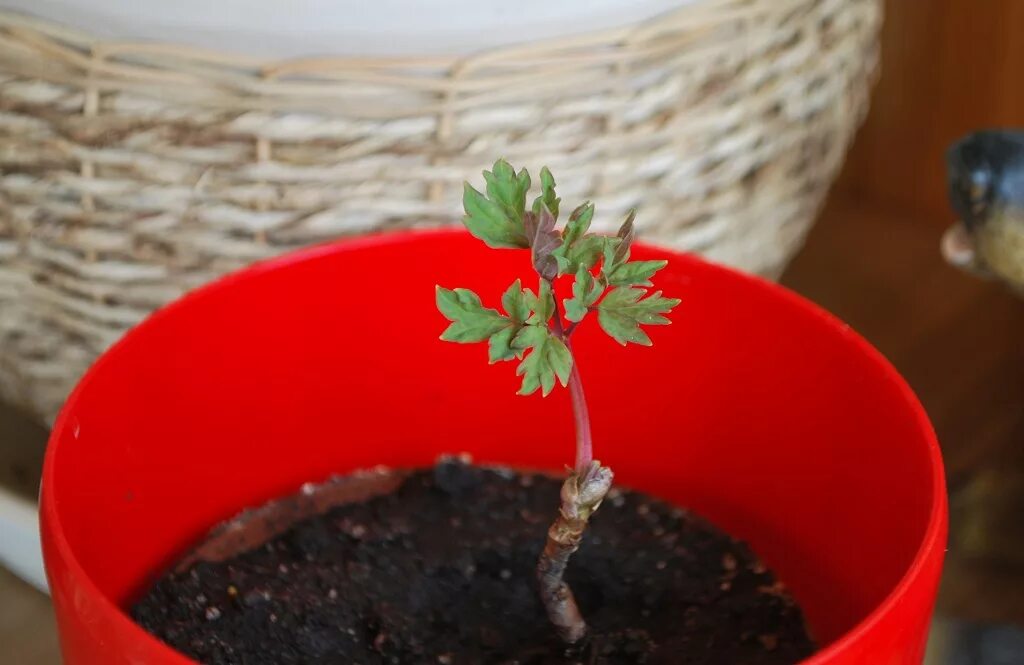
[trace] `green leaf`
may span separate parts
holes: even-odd
[[[605,237],[602,249],[602,259],[601,278],[607,285],[609,276],[619,266],[620,262],[616,258],[617,251],[622,242],[620,238],[614,237]]]
[[[556,378],[563,386],[567,384],[572,365],[571,353],[563,341],[554,336],[546,326],[536,325],[528,325],[522,329],[513,342],[515,348],[524,350],[531,349],[529,353],[517,368],[517,374],[524,378],[518,394],[528,395],[540,388],[545,397],[554,387]]]
[[[547,208],[556,220],[559,214],[559,207],[561,199],[556,196],[554,178],[546,166],[541,169],[540,175],[542,194],[534,200],[532,208],[534,213],[539,215],[542,208]]]
[[[522,290],[521,281],[517,279],[505,292],[502,297],[502,305],[508,315],[509,326],[489,337],[488,351],[490,364],[522,357],[524,351],[512,348],[512,342],[530,315],[530,292]]]
[[[606,271],[605,279],[609,286],[652,286],[651,279],[655,273],[665,267],[668,262],[664,260],[650,260],[648,261],[637,261],[622,263],[613,268],[610,274]]]
[[[606,238],[596,235],[588,235],[575,242],[570,248],[564,245],[553,253],[558,266],[559,275],[574,274],[581,266],[589,270],[596,265],[606,244]]]
[[[453,323],[441,334],[441,340],[463,343],[481,342],[488,339],[496,333],[511,325],[511,321],[493,309],[484,308],[478,296],[470,290],[459,288],[451,290],[436,286],[436,302],[438,308],[444,316]]]
[[[542,324],[546,325],[553,315],[555,310],[555,303],[551,288],[551,284],[546,280],[541,280],[539,293],[536,297],[528,288],[526,291],[526,296],[530,305],[530,308],[533,313],[529,318],[527,324]]]
[[[465,214],[463,221],[469,232],[492,248],[524,248],[528,246],[523,224],[526,194],[530,186],[530,177],[525,168],[518,173],[505,160],[498,160],[491,171],[483,171],[486,182],[486,196],[466,182],[464,188],[463,203]]]
[[[500,159],[495,163],[490,172],[484,170],[483,174],[486,182],[486,190],[489,199],[498,203],[502,206],[515,218],[521,220],[525,211],[526,195],[531,185],[531,178],[526,169],[521,169],[519,173],[504,159]]]
[[[568,244],[572,244],[584,236],[590,227],[595,210],[594,204],[586,202],[575,209],[571,214],[563,232],[563,239]]]
[[[587,234],[594,214],[594,206],[589,202],[578,207],[571,215],[562,234],[562,245],[552,253],[558,265],[558,275],[575,274],[581,264],[590,270],[596,264],[604,247],[605,239],[601,236]]]
[[[521,219],[514,218],[499,204],[489,200],[469,184],[465,182],[463,201],[465,213],[463,223],[472,235],[493,248],[524,248],[528,246]]]
[[[639,288],[619,287],[611,290],[598,306],[598,317],[599,323],[606,333],[623,345],[629,342],[650,346],[651,340],[639,325],[664,325],[671,322],[664,316],[681,301],[673,298],[664,298],[659,290],[648,296],[646,290]]]
[[[529,316],[531,311],[530,307],[531,303],[527,294],[531,292],[522,289],[521,280],[517,279],[506,291],[502,297],[502,305],[509,317],[516,323],[523,324]]]
[[[643,261],[629,262],[630,251],[635,235],[634,221],[636,212],[634,208],[629,214],[614,238],[608,238],[603,249],[603,260],[601,274],[601,280],[608,286],[652,286],[651,279],[656,272],[667,265],[667,261]]]
[[[573,286],[573,297],[564,301],[566,317],[570,322],[579,322],[585,317],[591,307],[598,299],[604,290],[604,286],[594,280],[593,276],[588,269],[581,265],[576,274]]]
[[[515,337],[522,328],[519,326],[509,326],[490,336],[488,343],[488,359],[490,364],[520,358],[522,357],[523,351],[512,348],[512,343]]]

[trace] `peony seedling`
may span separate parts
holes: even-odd
[[[575,463],[561,490],[561,504],[536,570],[543,604],[560,637],[569,644],[579,642],[587,632],[586,624],[563,574],[570,558],[578,548],[588,521],[611,487],[613,472],[594,458],[589,416],[579,369],[572,352],[571,338],[579,325],[593,312],[601,328],[618,343],[652,344],[642,326],[669,324],[666,314],[681,301],[651,290],[653,276],[668,263],[663,260],[630,261],[630,251],[634,236],[634,212],[630,213],[614,237],[589,232],[595,207],[587,202],[574,209],[561,229],[557,228],[560,206],[552,175],[545,167],[540,174],[541,191],[528,210],[526,205],[532,179],[524,168],[518,172],[502,159],[483,174],[487,185],[482,193],[466,182],[464,192],[465,225],[471,234],[494,249],[529,249],[538,281],[536,291],[523,287],[521,278],[512,283],[500,298],[503,312],[485,307],[476,293],[464,288],[436,288],[437,309],[451,322],[440,339],[460,343],[487,342],[490,362],[518,361],[517,375],[523,377],[519,394],[550,393],[557,382],[570,389],[576,435]],[[559,301],[552,283],[561,276],[572,276],[572,296]]]

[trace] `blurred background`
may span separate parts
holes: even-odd
[[[753,193],[726,204],[715,193],[737,185],[723,176],[698,197],[690,192],[668,207],[686,211],[687,223],[675,228],[640,229],[647,239],[679,245],[772,277],[836,314],[878,347],[905,376],[929,412],[944,450],[951,503],[951,535],[928,665],[1004,665],[1024,663],[1024,505],[1024,302],[1002,284],[977,278],[945,264],[939,250],[941,235],[955,220],[947,195],[944,152],[960,136],[983,127],[1024,127],[1024,3],[1019,0],[887,0],[879,34],[875,2],[851,2],[848,16],[841,3],[809,2],[801,13],[761,27],[766,31],[785,31],[800,15],[814,18],[821,49],[843,43],[840,85],[818,108],[793,110],[795,156],[782,151],[745,166],[734,178]],[[48,419],[77,369],[64,375],[45,362],[51,355],[14,333],[29,320],[16,312],[23,290],[2,282],[5,254],[0,250],[0,341],[0,372],[7,375],[6,399],[0,406],[0,532],[7,569],[0,569],[0,641],[10,664],[53,665],[59,660],[47,597],[21,578],[39,581],[39,561],[33,557],[34,510]],[[0,189],[0,244],[23,233],[30,181],[90,141],[64,126],[65,152],[27,158],[31,111],[23,72],[0,78],[0,167],[6,185]],[[612,210],[632,205],[631,195],[647,187],[652,198],[687,175],[707,178],[721,161],[748,159],[770,139],[758,138],[735,153],[715,151],[746,130],[735,124],[702,130],[720,134],[720,142],[681,141],[687,149],[715,153],[714,161],[695,163],[654,185],[635,182],[636,191],[609,190],[594,182],[609,174],[569,173],[568,188],[605,198]],[[795,200],[801,203],[778,219],[773,235],[754,236],[752,245],[704,244],[699,238],[714,235],[713,221],[724,217],[752,225]],[[273,251],[355,231],[328,213],[346,200],[312,203],[326,229],[295,240],[275,240],[273,225],[256,229]],[[62,354],[73,344],[88,349],[71,359],[83,368],[109,337],[81,331],[56,338]],[[95,211],[104,195],[117,196],[109,181],[86,192],[68,177],[60,196]],[[24,58],[23,27],[5,22],[0,69],[10,70]],[[808,100],[832,78],[830,71],[804,73],[810,80],[795,95]],[[804,28],[764,51],[779,59],[808,35]],[[226,249],[213,274],[261,255]],[[457,210],[448,195],[435,189],[422,194],[432,210]],[[730,80],[717,71],[693,88],[710,97]],[[441,184],[463,179],[459,157],[449,152]],[[96,176],[103,167],[76,157],[75,168],[82,177]],[[793,188],[757,189],[759,177],[775,183],[774,168]],[[870,108],[843,162],[843,153],[856,128],[872,82]],[[483,142],[488,156],[516,137],[502,134]],[[709,112],[725,114],[745,98],[725,96]],[[381,216],[380,228],[405,225],[402,210]],[[744,206],[753,198],[761,206],[746,220],[728,206]],[[60,104],[46,101],[49,115],[39,120],[60,126]],[[671,110],[654,109],[664,126],[672,126]],[[579,131],[571,117],[563,115],[563,132]],[[209,135],[202,139],[212,151],[223,137]],[[613,136],[622,129],[613,123],[597,131]],[[760,83],[739,93],[766,95]],[[179,140],[193,146],[203,141],[184,133]],[[35,374],[29,359],[43,363],[47,371]],[[771,137],[779,128],[765,126],[763,136]],[[112,304],[102,292],[92,302]],[[69,243],[67,230],[62,227],[56,236]],[[727,231],[722,238],[750,234]],[[114,122],[102,131],[121,131]]]

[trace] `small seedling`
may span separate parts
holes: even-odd
[[[636,213],[632,211],[614,237],[589,233],[595,207],[587,202],[574,209],[561,231],[557,227],[560,205],[551,173],[545,167],[540,174],[541,193],[527,210],[526,203],[532,180],[524,168],[517,173],[505,160],[498,160],[491,171],[485,171],[486,189],[482,193],[466,182],[464,191],[465,225],[470,233],[494,249],[529,249],[539,282],[536,293],[517,280],[502,294],[503,313],[483,306],[475,292],[462,288],[436,288],[437,309],[451,322],[440,339],[460,343],[488,342],[490,362],[519,360],[517,374],[523,377],[519,394],[550,393],[557,382],[570,389],[576,432],[575,464],[561,489],[561,510],[551,526],[537,569],[541,598],[552,622],[564,642],[576,643],[586,635],[586,624],[563,575],[570,557],[578,548],[589,519],[611,488],[613,472],[594,458],[589,417],[579,369],[572,352],[571,338],[580,323],[593,311],[602,329],[619,343],[652,344],[641,326],[669,324],[666,314],[681,301],[650,291],[653,275],[668,263],[663,260],[629,261]],[[559,301],[552,285],[559,276],[573,276],[572,296]]]

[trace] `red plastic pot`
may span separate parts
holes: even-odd
[[[567,393],[519,398],[513,363],[487,366],[485,347],[444,344],[437,339],[445,323],[434,307],[434,284],[471,287],[495,303],[509,282],[529,269],[525,252],[493,251],[460,232],[426,232],[367,238],[314,249],[256,266],[190,295],[146,320],[99,360],[70,398],[54,429],[46,461],[42,490],[42,528],[46,562],[66,665],[184,665],[190,662],[136,627],[124,609],[153,578],[218,520],[332,474],[378,465],[429,465],[441,453],[469,451],[477,461],[559,470],[572,456],[572,425]],[[591,324],[581,328],[575,345],[592,408],[597,453],[616,470],[618,481],[694,508],[752,545],[793,590],[823,648],[809,664],[920,664],[945,548],[946,502],[940,455],[929,422],[909,388],[881,356],[843,324],[783,288],[684,256],[674,254],[658,285],[683,300],[671,326],[652,329],[654,348],[620,348]]]

